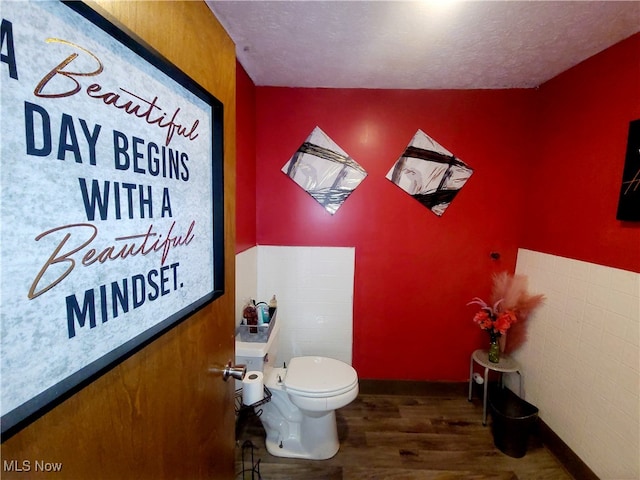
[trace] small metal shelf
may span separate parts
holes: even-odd
[[[237,341],[253,343],[266,343],[270,336],[277,320],[277,308],[268,322],[270,323],[265,323],[258,325],[247,325],[242,323],[236,327],[235,336]]]

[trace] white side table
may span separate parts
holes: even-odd
[[[484,377],[483,416],[482,423],[486,426],[487,414],[488,380],[488,374],[489,370],[495,371],[501,373],[501,384],[502,382],[502,374],[507,373],[517,373],[519,376],[519,391],[520,397],[522,397],[522,376],[520,372],[520,365],[513,359],[509,356],[503,353],[500,354],[500,359],[498,363],[490,362],[488,358],[488,350],[483,350],[479,349],[474,351],[471,356],[470,363],[469,393],[468,400],[472,401],[472,394],[474,362],[484,367]]]

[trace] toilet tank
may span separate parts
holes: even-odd
[[[246,327],[241,326],[236,329],[235,352],[235,361],[236,365],[244,363],[247,367],[247,371],[260,371],[264,373],[265,369],[272,368],[276,365],[277,357],[279,330],[280,327],[277,321],[277,311],[273,317],[269,326],[267,334],[262,333],[258,334],[247,334]],[[251,335],[257,336],[253,339]]]

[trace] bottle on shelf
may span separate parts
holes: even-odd
[[[249,333],[257,333],[258,329],[257,328],[258,321],[256,309],[255,305],[253,300],[249,300],[249,301],[243,310],[243,317],[247,325],[249,325]]]
[[[269,319],[271,320],[273,317],[277,308],[277,301],[275,293],[270,300],[268,306]]]

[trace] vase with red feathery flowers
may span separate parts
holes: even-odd
[[[493,285],[491,297],[492,306],[476,296],[468,305],[474,304],[480,306],[480,310],[476,314],[473,320],[482,329],[488,332],[490,339],[489,360],[494,363],[498,363],[501,352],[507,351],[506,338],[506,332],[510,330],[508,352],[512,352],[521,346],[526,338],[525,323],[530,314],[543,303],[545,298],[543,294],[532,295],[528,293],[527,277],[523,275],[510,275],[506,271],[493,275]]]
[[[515,313],[511,310],[505,309],[500,309],[501,300],[490,306],[480,298],[476,297],[468,305],[476,304],[481,307],[474,317],[473,321],[482,329],[488,332],[490,340],[490,345],[488,358],[491,363],[498,363],[500,359],[500,348],[498,340],[517,320]]]

